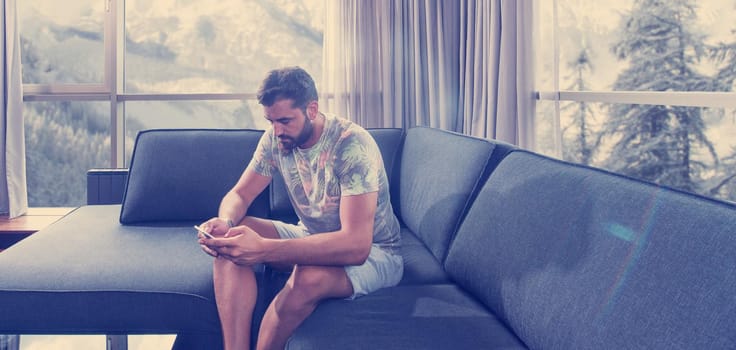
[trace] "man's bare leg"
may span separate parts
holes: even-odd
[[[277,295],[267,309],[261,324],[258,337],[257,349],[265,350],[276,349],[283,349],[288,339],[296,329],[314,310],[320,301],[330,298],[344,298],[353,294],[352,285],[343,267],[308,266],[296,266],[285,286]]]
[[[215,258],[213,265],[214,287],[218,312],[222,327],[224,345],[226,350],[241,350],[250,348],[250,339],[253,311],[257,298],[257,285],[254,271],[251,266],[239,266],[224,258]],[[248,226],[264,237],[277,238],[278,234],[273,225],[269,220],[247,217],[240,223]]]
[[[251,266],[239,266],[226,259],[217,257],[214,262],[213,269],[216,303],[222,327],[224,346],[226,350],[245,349],[250,349],[250,340],[252,316],[257,296],[257,289],[255,275]]]

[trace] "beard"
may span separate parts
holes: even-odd
[[[283,149],[288,151],[300,146],[307,142],[312,135],[314,130],[314,127],[311,121],[308,117],[305,117],[305,123],[302,129],[299,134],[295,137],[293,137],[286,135],[279,136],[280,143]]]

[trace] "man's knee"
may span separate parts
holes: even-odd
[[[339,297],[348,297],[352,292],[352,288],[343,268],[337,267],[307,266],[297,266],[284,287],[284,298],[282,307],[287,308],[299,308],[312,306],[325,299]]]
[[[230,272],[234,270],[236,266],[230,261],[226,259],[222,259],[216,258],[213,261],[213,265],[215,272],[225,273]]]
[[[254,275],[258,269],[262,269],[262,265],[249,266],[247,265],[239,265],[229,260],[221,258],[215,258],[213,261],[213,274],[216,279],[238,279],[243,278],[254,279]]]
[[[293,271],[291,276],[284,287],[287,291],[291,299],[302,301],[303,303],[318,302],[322,293],[323,295],[322,289],[324,285],[325,275],[321,268],[309,266],[297,266]]]
[[[323,297],[324,273],[318,268],[307,266],[297,266],[292,273],[282,291],[280,301],[278,308],[280,312],[292,312],[311,307],[319,302]]]

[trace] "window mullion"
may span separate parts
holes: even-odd
[[[124,13],[124,0],[102,0],[106,2],[105,41],[105,82],[110,94],[110,140],[111,150],[110,165],[114,168],[120,168],[124,167],[125,134],[124,125],[124,103],[119,100],[119,94],[123,92],[124,86],[124,38],[125,34]]]
[[[563,101],[576,101],[627,104],[641,104],[696,107],[727,108],[736,108],[736,93],[732,92],[705,92],[689,91],[685,92],[667,91],[563,91],[554,92],[544,91],[537,92],[537,98],[540,100]]]

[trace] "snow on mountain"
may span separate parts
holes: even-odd
[[[240,0],[197,1],[185,0],[128,0],[125,6],[125,87],[127,93],[254,93],[267,70],[288,65],[304,66],[317,80],[321,77],[321,28],[323,0],[284,0],[278,1]],[[104,8],[96,2],[83,1],[45,2],[43,6],[28,0],[20,5],[21,33],[37,51],[39,64],[32,73],[35,83],[57,82],[74,83],[104,83]],[[253,103],[205,101],[176,101],[172,102],[129,102],[126,114],[133,130],[142,127],[255,127],[260,122],[252,116]]]
[[[304,23],[305,27],[322,34],[307,21],[311,18],[290,17],[290,13],[297,14],[322,13],[321,2],[316,1],[300,2],[290,1],[282,2],[280,8],[267,1],[224,0],[205,4],[200,1],[158,0],[154,2],[138,0],[129,2],[126,11],[126,31],[129,42],[142,43],[164,47],[174,54],[173,64],[164,60],[151,61],[146,55],[131,55],[127,57],[126,73],[128,87],[135,91],[146,91],[187,92],[254,92],[266,71],[279,66],[301,65],[316,77],[321,76],[321,42],[297,32],[294,25]],[[191,85],[191,79],[199,79],[203,86]]]

